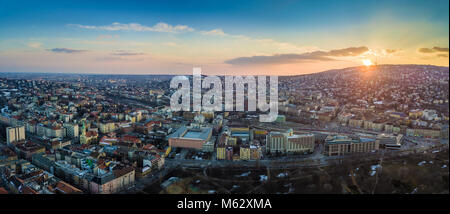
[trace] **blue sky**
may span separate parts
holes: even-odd
[[[272,29],[313,28],[320,28],[338,25],[343,27],[367,21],[381,12],[390,12],[395,13],[396,18],[400,20],[426,20],[432,22],[442,22],[448,24],[448,14],[449,0],[435,0],[431,1],[419,0],[378,0],[374,1],[358,0],[343,1],[335,0],[305,1],[276,1],[272,0],[224,1],[207,0],[203,1],[97,1],[26,1],[2,0],[0,11],[0,24],[6,36],[18,31],[31,34],[38,33],[29,26],[34,26],[51,30],[47,33],[54,33],[53,29],[69,23],[75,23],[95,25],[102,25],[109,24],[113,21],[128,23],[133,22],[151,23],[163,21],[169,23],[185,23],[198,28],[214,28],[218,26],[240,33],[250,33],[255,30],[269,34]]]
[[[85,60],[88,65],[100,57],[108,57],[112,52],[124,49],[129,52],[141,53],[142,61],[148,61],[143,55],[151,56],[154,61],[149,65],[156,65],[153,70],[159,69],[165,72],[184,69],[169,65],[190,64],[222,64],[212,70],[242,70],[242,67],[226,65],[226,61],[234,58],[283,54],[301,54],[317,51],[326,51],[365,46],[377,53],[387,50],[399,50],[400,56],[391,56],[385,60],[389,63],[409,63],[413,61],[448,66],[448,58],[442,57],[449,52],[436,53],[435,57],[417,54],[419,48],[431,48],[435,46],[448,48],[449,0],[426,1],[422,0],[392,0],[364,1],[360,0],[282,1],[252,0],[244,1],[100,1],[26,1],[0,0],[0,60],[3,59],[3,67],[15,68],[13,61],[37,61],[48,55],[49,50],[56,48],[65,48],[77,50],[87,50],[76,55],[77,60]],[[186,26],[189,30],[169,32],[150,29],[142,30],[128,29],[130,22],[150,28],[161,22],[171,26]],[[16,71],[33,71],[33,66],[37,63],[22,63]],[[333,66],[348,66],[361,60],[346,59]],[[48,66],[50,71],[71,70],[62,65]],[[207,34],[218,36],[205,38],[204,31],[220,30],[224,34]],[[95,72],[96,66],[105,67],[98,64],[89,67],[80,67],[76,69]],[[114,23],[124,24],[119,30],[108,28]],[[60,59],[73,60],[74,54],[67,54]],[[114,45],[106,46],[105,38],[114,40]],[[141,47],[130,46],[131,42],[145,45]],[[315,71],[328,67],[317,64]],[[178,47],[178,50],[170,50],[162,46]],[[288,69],[292,69],[294,74],[299,70],[290,65]],[[145,67],[143,63],[140,67],[132,69],[137,71]],[[204,56],[216,56],[216,61]],[[238,47],[231,51],[226,47]],[[190,59],[192,55],[196,55],[196,60]],[[104,44],[100,46],[98,40],[102,40]],[[44,64],[35,67],[45,68]],[[342,63],[350,60],[354,63]],[[91,56],[83,58],[82,54]],[[312,64],[304,67],[311,68]]]

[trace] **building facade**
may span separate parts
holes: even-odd
[[[285,132],[271,132],[267,135],[266,142],[266,153],[278,153],[276,152],[284,153],[294,153],[313,152],[315,145],[315,139],[314,135],[309,133],[305,134],[300,134],[298,135],[293,133],[292,129]]]
[[[325,140],[325,147],[324,151],[325,155],[332,156],[339,156],[352,153],[363,153],[368,152],[379,149],[379,142],[373,139],[368,139],[352,138],[348,136],[340,135],[329,135]]]
[[[13,127],[7,127],[6,130],[7,144],[10,144],[15,142],[19,142],[25,140],[25,127],[23,126],[17,126]]]

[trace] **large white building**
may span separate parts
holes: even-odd
[[[6,128],[7,144],[10,144],[14,142],[18,142],[24,140],[25,140],[25,127],[23,126],[16,126],[14,127],[8,127]]]
[[[266,152],[270,153],[274,153],[278,152],[283,153],[294,153],[313,152],[315,144],[315,139],[314,135],[309,133],[301,134],[297,135],[293,133],[292,129],[285,132],[271,132],[267,135],[266,144]]]

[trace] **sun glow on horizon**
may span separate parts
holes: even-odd
[[[365,66],[369,66],[373,65],[372,61],[369,59],[363,59],[362,61]]]

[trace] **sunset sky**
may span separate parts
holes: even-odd
[[[427,64],[449,66],[449,0],[397,0],[393,1],[375,0],[342,1],[334,0],[304,1],[268,1],[264,0],[232,1],[166,1],[151,2],[131,1],[92,2],[74,1],[36,1],[0,0],[0,72],[48,72],[71,73],[138,74],[192,74],[192,66],[201,66],[204,74],[242,74],[289,75],[311,73],[332,69],[363,65],[367,60],[381,64]]]

